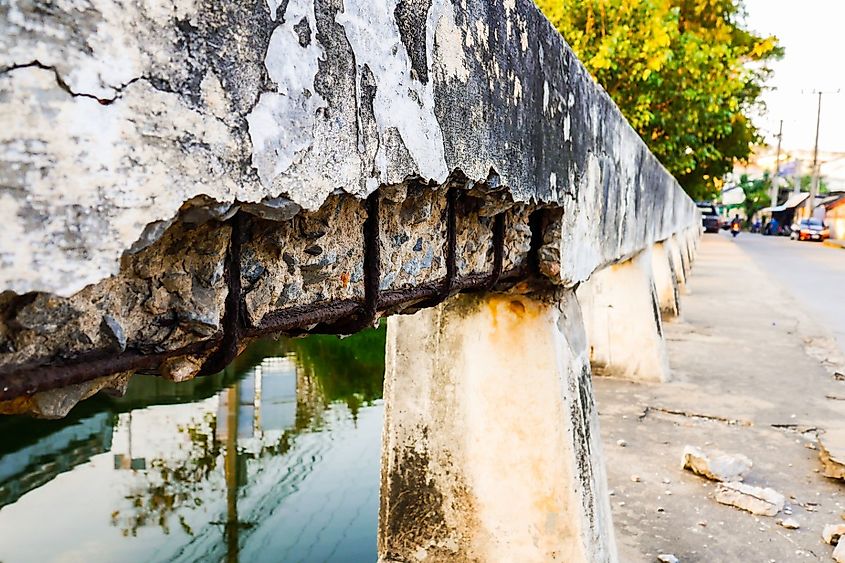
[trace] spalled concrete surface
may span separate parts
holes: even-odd
[[[564,280],[578,282],[601,265],[694,223],[697,208],[647,148],[531,0],[345,0],[282,0],[226,2],[167,0],[150,4],[133,0],[56,1],[46,10],[36,3],[13,0],[0,7],[0,222],[0,291],[44,291],[67,297],[118,272],[120,257],[128,249],[153,243],[176,217],[199,205],[225,215],[234,203],[285,202],[314,212],[339,190],[362,199],[381,186],[400,184],[410,177],[440,185],[455,173],[508,190],[515,202],[563,206],[560,252]]]
[[[820,539],[824,525],[842,522],[841,514],[845,513],[845,488],[842,481],[822,477],[815,432],[840,427],[845,419],[845,401],[829,400],[826,395],[845,395],[845,382],[835,380],[830,371],[807,353],[804,339],[823,333],[804,316],[794,300],[749,258],[742,246],[720,235],[704,235],[679,320],[665,323],[673,382],[658,385],[642,384],[607,378],[594,378],[606,459],[614,522],[621,560],[631,562],[654,561],[659,553],[672,553],[684,562],[738,561],[830,561],[832,548]],[[757,516],[716,502],[713,497],[718,484],[681,469],[682,451],[687,444],[747,455],[755,464],[744,481],[752,486],[769,487],[786,496],[786,513],[773,517]],[[800,529],[790,530],[777,525],[779,519],[791,517],[800,522]]]

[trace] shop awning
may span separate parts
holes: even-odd
[[[804,192],[800,193],[794,193],[790,195],[786,202],[778,206],[766,209],[772,212],[780,212],[795,208],[805,202],[809,197],[809,193]]]

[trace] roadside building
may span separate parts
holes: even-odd
[[[758,216],[763,225],[763,234],[782,234],[783,227],[789,227],[796,221],[800,220],[805,209],[804,203],[809,198],[809,194],[805,192],[791,193],[787,200],[782,204],[775,207],[769,207],[762,209],[758,212]]]
[[[821,205],[825,208],[825,214],[824,219],[830,230],[830,238],[835,239],[845,239],[845,193],[839,193],[839,194],[831,196],[822,201]]]

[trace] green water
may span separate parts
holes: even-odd
[[[178,385],[152,376],[135,376],[124,398],[95,397],[79,405],[62,421],[45,421],[22,417],[0,417],[0,558],[1,562],[298,561],[375,561],[384,353],[384,330],[371,330],[343,340],[330,336],[260,341],[251,346],[225,372]]]

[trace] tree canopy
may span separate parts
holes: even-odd
[[[768,63],[783,55],[775,37],[760,37],[744,27],[745,14],[742,0],[535,0],[597,81],[602,85],[654,153],[694,199],[709,199],[716,194],[722,176],[733,168],[734,161],[748,158],[752,144],[762,141],[749,116],[759,101],[765,82],[771,71]]]

